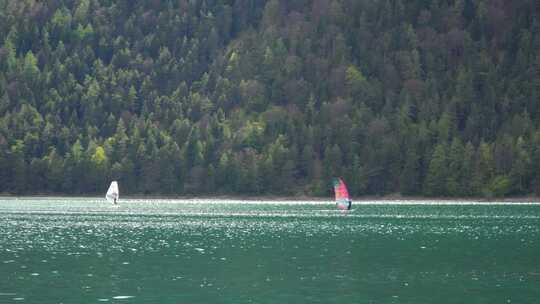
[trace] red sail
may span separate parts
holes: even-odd
[[[341,178],[335,178],[334,181],[334,186],[335,198],[336,204],[339,209],[350,209],[350,206],[351,202],[347,188],[345,184]]]

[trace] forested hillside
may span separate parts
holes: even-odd
[[[118,0],[0,0],[0,193],[30,194],[34,193],[103,194],[111,179],[118,179],[123,194],[222,194],[329,195],[332,176],[343,176],[353,195],[392,194],[439,196],[501,196],[540,193],[540,2],[536,0],[433,0]]]

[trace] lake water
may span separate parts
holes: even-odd
[[[354,204],[352,212],[336,211],[331,202],[200,200],[122,200],[119,206],[108,204],[100,198],[0,198],[0,303],[366,303],[538,303],[540,299],[540,204],[522,204],[446,202],[363,202]]]

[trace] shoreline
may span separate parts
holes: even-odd
[[[223,200],[268,201],[334,201],[333,195],[328,197],[306,196],[289,196],[267,195],[248,195],[244,196],[240,195],[144,195],[137,194],[121,196],[125,199],[141,199],[184,200],[195,200],[199,199],[210,200]],[[385,201],[389,202],[404,201],[421,201],[425,202],[429,201],[456,202],[505,202],[510,203],[514,202],[518,203],[525,202],[540,202],[540,197],[534,196],[504,197],[500,198],[470,197],[433,197],[411,196],[404,196],[392,194],[383,196],[360,196],[351,198],[353,202]],[[72,198],[100,198],[103,196],[88,194],[71,195],[60,193],[26,194],[20,195],[5,193],[0,193],[0,198],[45,198],[49,197]]]

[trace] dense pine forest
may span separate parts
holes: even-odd
[[[179,195],[330,195],[332,176],[343,176],[353,195],[380,195],[393,194],[454,197],[527,195],[540,193],[540,2],[536,0],[505,1],[499,0],[181,0],[0,0],[0,193],[27,194],[103,194],[112,178],[119,180],[122,194]]]

